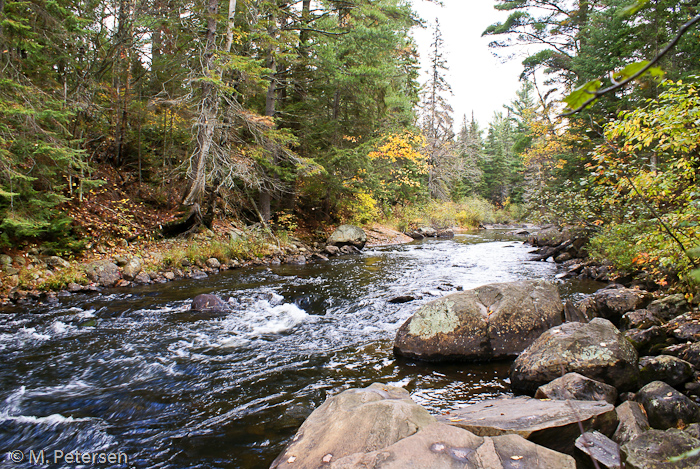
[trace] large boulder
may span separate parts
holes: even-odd
[[[610,385],[597,381],[591,379],[577,373],[568,373],[563,376],[545,385],[539,387],[535,394],[535,398],[540,399],[569,400],[605,401],[611,404],[615,404],[618,394],[616,388]]]
[[[482,438],[462,429],[442,424],[436,423],[386,448],[368,453],[358,453],[335,460],[330,452],[326,459],[330,461],[330,469],[399,469],[412,468],[469,469],[543,468],[572,469],[576,468],[574,459],[567,455],[561,454],[530,442],[517,435],[508,435]]]
[[[473,361],[511,358],[520,353],[544,331],[562,322],[562,304],[555,286],[543,281],[521,281],[509,283],[491,284],[467,291],[452,294],[426,304],[419,308],[414,315],[405,322],[397,332],[394,348],[395,355],[427,361]]]
[[[598,430],[605,434],[612,434],[617,426],[617,418],[614,406],[604,401],[574,401],[542,400],[524,397],[516,397],[484,401],[451,411],[438,419],[444,423],[462,428],[480,436],[494,436],[508,434],[517,434],[532,442],[557,451],[572,453],[576,439],[580,434],[580,424],[586,430]]]
[[[103,286],[110,287],[115,285],[121,278],[118,266],[110,261],[106,260],[100,260],[86,265],[84,268],[85,273],[89,280]]]
[[[326,244],[333,246],[342,247],[347,245],[351,245],[361,250],[365,245],[367,241],[366,233],[359,227],[352,225],[341,225],[328,239]]]
[[[636,395],[635,400],[641,403],[646,411],[650,424],[653,428],[660,429],[676,428],[680,425],[684,425],[695,422],[700,422],[700,407],[686,396],[662,381],[654,381],[643,387]]]
[[[700,441],[678,429],[670,429],[665,431],[657,430],[649,430],[621,447],[621,457],[626,469],[685,469],[695,467],[700,467],[700,455],[690,456],[670,463],[669,459],[680,456],[700,447]]]
[[[629,390],[634,387],[638,378],[638,355],[631,343],[626,340],[610,321],[600,318],[595,318],[589,323],[566,323],[546,331],[516,359],[512,367],[510,376],[512,389],[516,392],[531,394],[539,387],[568,372],[574,372],[611,385],[622,391]]]
[[[361,389],[350,389],[328,399],[308,417],[288,446],[272,464],[270,468],[316,468],[335,460],[358,453],[368,453],[386,448],[403,439],[436,422],[435,418],[429,414],[427,410],[412,401],[407,391],[403,389],[382,385],[376,383],[367,388]]]

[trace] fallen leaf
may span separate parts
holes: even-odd
[[[523,456],[511,456],[511,459],[515,460],[519,460],[523,459]]]

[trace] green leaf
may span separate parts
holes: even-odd
[[[617,81],[622,81],[627,79],[633,76],[641,71],[645,67],[649,64],[649,61],[645,60],[627,65],[624,69],[615,73],[612,77]],[[663,78],[664,72],[661,68],[657,67],[652,67],[639,77],[649,74],[655,78]]]
[[[577,109],[590,99],[602,85],[601,80],[592,80],[577,88],[562,100],[567,104],[569,109]]]
[[[680,455],[673,457],[669,458],[668,462],[678,462],[683,460],[689,458],[696,456],[700,454],[700,448],[696,448],[686,452]],[[691,276],[693,276],[697,281],[700,276],[700,269],[691,272]]]
[[[637,0],[632,4],[619,10],[617,14],[620,17],[629,17],[634,15],[649,5],[649,0]]]

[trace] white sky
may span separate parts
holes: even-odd
[[[454,110],[455,131],[461,123],[464,113],[470,120],[472,110],[482,129],[486,128],[495,111],[503,111],[503,105],[511,102],[515,97],[515,93],[520,87],[519,76],[522,71],[521,56],[505,62],[500,58],[494,57],[487,44],[493,39],[489,37],[481,37],[481,33],[491,24],[499,21],[503,22],[508,16],[508,12],[494,10],[494,0],[443,0],[443,8],[423,0],[413,0],[413,9],[428,23],[426,28],[415,28],[413,34],[418,46],[423,72],[421,81],[425,83],[429,48],[432,38],[432,27],[438,17],[445,47],[444,52],[450,70],[447,77],[454,94],[451,103]],[[513,50],[507,49],[500,52],[509,55]]]

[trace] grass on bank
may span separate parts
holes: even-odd
[[[477,197],[470,197],[457,202],[445,202],[433,201],[423,204],[395,208],[391,213],[379,222],[386,225],[391,226],[402,232],[407,232],[420,226],[431,226],[437,229],[443,229],[456,227],[466,229],[476,228],[480,225],[500,223],[507,224],[521,221],[527,213],[523,205],[511,204],[499,209],[484,199]]]

